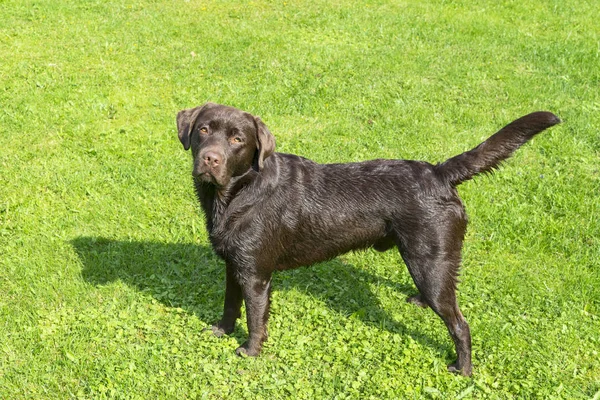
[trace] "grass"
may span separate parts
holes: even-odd
[[[567,398],[600,398],[600,230],[599,213],[600,97],[599,3],[590,1],[312,1],[132,1],[0,0],[0,398]],[[455,355],[445,328],[432,312],[406,304],[404,298],[415,289],[397,253],[356,252],[313,267],[276,275],[269,340],[260,359],[237,358],[233,351],[248,335],[242,321],[231,338],[217,339],[201,331],[219,317],[223,299],[224,266],[210,250],[203,220],[192,191],[189,154],[184,153],[176,135],[175,112],[209,100],[234,105],[261,116],[277,138],[279,151],[297,153],[324,163],[379,158],[411,158],[437,162],[472,147],[513,119],[540,108],[556,112],[565,122],[532,141],[494,176],[480,177],[459,187],[472,221],[466,239],[459,297],[473,334],[474,376],[470,380],[444,372]]]

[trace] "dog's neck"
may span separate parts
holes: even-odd
[[[216,226],[218,226],[230,203],[243,188],[255,179],[258,173],[252,168],[242,175],[231,178],[230,182],[226,186],[222,187],[217,186],[212,183],[205,182],[195,177],[194,182],[196,193],[206,217],[207,228],[210,234]]]

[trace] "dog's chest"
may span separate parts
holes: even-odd
[[[243,209],[237,208],[232,210],[228,209],[224,209],[219,212],[213,212],[211,222],[208,227],[210,240],[214,250],[220,257],[229,262],[242,263],[248,263],[256,246],[251,243],[258,243],[259,238],[253,238],[256,234],[252,227],[252,220]]]

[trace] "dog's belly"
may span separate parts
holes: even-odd
[[[372,216],[338,215],[334,218],[320,215],[313,218],[304,218],[302,223],[294,226],[281,226],[275,239],[280,244],[276,260],[276,268],[282,270],[304,266],[331,259],[337,256],[353,250],[364,249],[371,247],[376,243],[384,243],[387,233],[386,223],[384,219]]]

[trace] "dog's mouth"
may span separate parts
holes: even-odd
[[[217,187],[222,187],[226,186],[229,181],[228,177],[220,172],[220,170],[216,170],[208,168],[202,168],[198,169],[196,168],[193,172],[194,178],[199,180],[203,182],[212,184]]]

